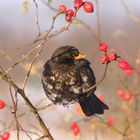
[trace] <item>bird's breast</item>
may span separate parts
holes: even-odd
[[[60,65],[58,66],[52,67],[51,74],[52,75],[45,76],[44,79],[46,83],[47,88],[48,90],[52,90],[52,89],[59,94],[62,94],[63,92],[67,93],[65,92],[71,92],[72,94],[72,92],[76,94],[79,94],[81,91],[80,80],[80,76],[78,76],[78,74],[77,70],[75,66],[70,66],[72,67],[65,65]]]

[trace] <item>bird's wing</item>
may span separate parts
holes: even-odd
[[[89,61],[85,59],[81,59],[79,62],[80,66],[80,74],[82,82],[82,89],[83,93],[89,88],[93,85],[96,84],[96,79],[94,73],[91,68],[90,66],[90,62]],[[92,92],[96,90],[96,86],[92,91]]]
[[[80,73],[83,84],[82,82],[82,91],[83,93],[79,95],[79,99],[78,97],[79,103],[84,113],[88,116],[90,116],[96,114],[102,114],[104,113],[104,109],[108,109],[110,108],[99,99],[98,98],[94,93],[94,92],[96,89],[96,87],[90,90],[91,91],[85,91],[88,89],[92,86],[96,84],[96,80],[93,72],[90,66],[90,63],[86,60],[81,60],[80,63]]]
[[[51,74],[51,70],[50,61],[47,61],[44,66],[43,75],[44,76],[49,76]]]

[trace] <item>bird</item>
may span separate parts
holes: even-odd
[[[104,110],[108,110],[109,108],[106,104],[101,101],[94,93],[97,87],[96,86],[88,90],[90,87],[96,84],[96,79],[93,71],[90,66],[90,62],[86,59],[85,60],[85,55],[81,54],[80,54],[79,50],[75,47],[74,46],[66,45],[67,46],[62,46],[56,49],[49,60],[45,63],[44,68],[42,75],[42,85],[45,93],[49,100],[50,100],[55,104],[59,104],[64,106],[68,106],[70,104],[79,103],[80,106],[84,114],[89,117],[96,114],[103,114]]]

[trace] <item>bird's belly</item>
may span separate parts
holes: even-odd
[[[76,102],[77,100],[78,95],[82,92],[82,89],[80,81],[76,75],[76,71],[68,71],[62,72],[54,71],[52,74],[52,75],[44,77],[42,80],[43,80],[43,86],[46,94],[50,100],[56,104],[58,103],[61,104],[65,105],[67,104]]]

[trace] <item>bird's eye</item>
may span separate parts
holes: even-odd
[[[71,58],[71,55],[67,54],[64,56],[67,58]]]

